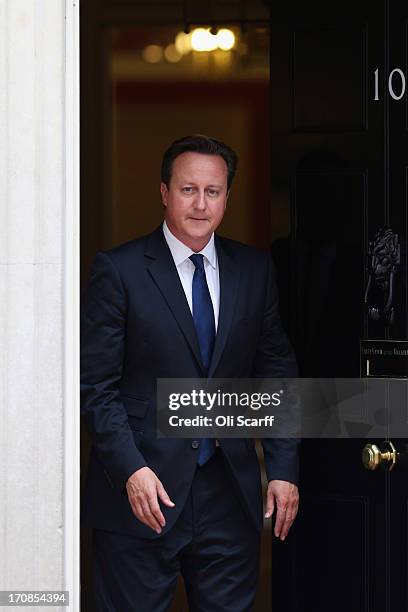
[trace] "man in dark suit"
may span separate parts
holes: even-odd
[[[179,573],[183,573],[190,609],[199,612],[247,612],[252,609],[257,584],[262,511],[260,470],[253,440],[235,439],[210,440],[168,439],[156,437],[156,387],[158,378],[214,378],[296,377],[296,361],[279,321],[277,291],[269,255],[214,234],[223,217],[238,158],[228,146],[212,138],[199,135],[176,140],[164,154],[160,190],[165,211],[165,223],[149,235],[96,255],[83,303],[82,324],[82,368],[81,375],[82,413],[93,442],[83,506],[83,521],[93,528],[95,587],[98,611],[165,612],[170,606]],[[268,486],[265,517],[270,519],[276,507],[275,535],[284,540],[298,510],[298,460],[296,439],[263,439]]]

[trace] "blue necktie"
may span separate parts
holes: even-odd
[[[208,372],[215,341],[215,323],[213,306],[207,283],[204,266],[203,254],[192,254],[189,259],[194,263],[195,269],[192,284],[192,302],[193,318],[199,343],[202,360],[206,373]],[[205,464],[215,452],[216,447],[214,439],[205,438],[201,440],[197,462],[200,466]]]

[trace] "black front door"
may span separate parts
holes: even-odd
[[[278,271],[283,320],[297,351],[302,377],[329,378],[360,378],[360,340],[408,340],[406,263],[407,243],[407,94],[402,95],[407,72],[408,6],[398,0],[322,2],[303,3],[294,0],[281,9],[271,4],[271,85],[272,219],[277,227],[289,228],[276,236],[271,248]],[[407,473],[404,468],[405,439],[394,436],[392,440],[400,454],[394,469],[365,470],[360,456],[367,442],[381,447],[383,439],[356,438],[350,439],[307,439],[302,442],[301,477],[301,506],[295,528],[286,543],[273,542],[273,612],[321,612],[342,610],[380,612],[408,609]],[[384,227],[396,234],[391,255],[377,248],[377,276],[373,275],[366,304],[364,300],[370,276],[370,244]],[[381,286],[381,273],[388,274],[391,266],[395,270],[391,300],[388,304],[389,286]],[[384,382],[386,418],[392,418],[393,400]],[[406,401],[407,393],[400,395],[399,403]]]

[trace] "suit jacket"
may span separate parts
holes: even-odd
[[[156,437],[156,379],[161,378],[195,378],[205,376],[193,320],[173,259],[160,226],[153,233],[96,255],[82,308],[81,390],[82,414],[93,441],[82,511],[83,522],[91,527],[152,538],[159,537],[154,531],[140,522],[132,513],[126,491],[126,481],[133,472],[146,465],[154,471],[177,506],[172,509],[161,506],[166,519],[164,533],[171,529],[187,498],[197,463],[197,446],[191,439],[165,439]],[[295,357],[280,323],[278,312],[278,299],[272,263],[267,253],[215,235],[220,277],[220,305],[218,329],[208,376],[217,378],[294,377],[297,373]],[[260,472],[254,440],[222,439],[220,445],[248,515],[258,530],[262,528],[262,501]],[[280,479],[298,483],[298,442],[292,439],[264,439],[263,445],[268,480]]]

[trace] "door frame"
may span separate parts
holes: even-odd
[[[63,484],[63,536],[64,546],[63,569],[63,589],[69,591],[69,611],[80,611],[80,556],[79,552],[80,528],[80,398],[79,375],[79,293],[80,283],[79,260],[79,187],[80,165],[79,140],[79,0],[65,0],[65,129],[64,138],[65,160],[65,184],[63,225],[62,229],[63,239],[63,365],[62,363],[64,413],[63,418],[63,463],[64,467]]]

